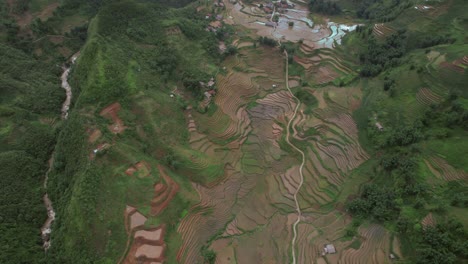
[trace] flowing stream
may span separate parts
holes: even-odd
[[[53,208],[52,203],[49,197],[47,191],[43,197],[44,204],[47,210],[47,219],[43,225],[41,231],[43,242],[43,247],[46,252],[51,246],[50,236],[52,231],[51,225],[55,219],[56,214]],[[79,55],[79,52],[71,57],[71,65],[68,67],[64,65],[62,68],[63,72],[61,76],[61,84],[62,88],[66,90],[66,98],[62,106],[61,111],[61,116],[62,120],[66,120],[68,116],[68,111],[70,106],[72,95],[72,91],[70,86],[68,82],[68,78],[70,71],[71,67],[76,61]],[[54,158],[54,154],[53,152],[48,162],[48,169],[46,173],[45,178],[43,185],[44,189],[47,190],[48,176],[53,166]]]

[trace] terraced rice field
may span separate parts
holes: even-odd
[[[461,170],[458,170],[453,167],[449,164],[443,159],[439,157],[435,156],[432,156],[425,160],[426,164],[433,174],[437,177],[443,179],[447,181],[462,180],[467,180],[468,178],[468,173],[465,172]]]
[[[284,58],[278,50],[267,48],[247,49],[241,49],[239,56],[225,61],[226,73],[216,77],[218,92],[212,103],[218,107],[210,117],[187,109],[186,117],[191,147],[206,160],[219,162],[223,175],[218,181],[207,184],[193,184],[200,198],[199,203],[192,207],[176,229],[182,240],[176,259],[182,263],[195,263],[203,261],[200,252],[204,244],[217,253],[216,263],[288,263],[291,257],[292,227],[297,218],[294,194],[298,189],[297,199],[302,213],[297,227],[298,235],[295,245],[298,263],[313,263],[317,261],[332,263],[342,262],[342,258],[348,258],[357,263],[369,254],[377,264],[390,248],[385,248],[390,242],[380,242],[374,245],[372,241],[382,238],[389,240],[389,236],[381,226],[362,231],[362,236],[371,241],[352,253],[322,256],[323,244],[334,243],[343,253],[350,242],[339,242],[351,220],[346,214],[330,207],[336,200],[349,173],[370,157],[358,144],[358,130],[351,114],[359,105],[361,93],[357,88],[324,87],[311,91],[320,103],[309,115],[304,113],[305,105],[299,104],[285,88]],[[300,156],[285,143],[286,128],[291,121],[290,141],[305,152],[304,185],[299,189],[299,174]],[[335,56],[333,51],[320,52],[318,60],[328,60],[343,73],[350,69]],[[318,133],[309,136],[304,132],[314,128]],[[293,115],[295,108],[299,107],[294,119]],[[162,186],[154,187],[163,190]]]
[[[351,69],[351,66],[346,63],[341,59],[339,54],[334,50],[325,48],[319,49],[315,49],[313,44],[303,42],[300,46],[300,50],[305,56],[302,57],[298,56],[294,56],[294,62],[302,66],[305,71],[305,79],[314,79],[314,84],[319,85],[324,85],[331,82],[340,76],[356,74],[356,72]]]
[[[390,245],[392,242],[389,234],[382,226],[376,225],[371,225],[366,228],[360,228],[359,232],[362,242],[359,249],[349,248],[345,249],[342,253],[335,255],[328,255],[333,257],[328,258],[331,263],[333,260],[337,260],[337,263],[355,264],[368,263],[389,263]]]
[[[381,39],[393,34],[397,32],[392,28],[388,26],[383,23],[374,24],[373,33],[377,38]]]
[[[423,105],[428,106],[441,102],[443,99],[440,95],[436,94],[429,89],[427,88],[421,88],[418,92],[416,96],[416,98],[419,104]]]

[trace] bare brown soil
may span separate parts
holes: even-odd
[[[144,225],[145,221],[146,223],[147,218],[139,212],[137,211],[135,212],[129,216],[130,218],[130,228],[131,230],[137,227]]]
[[[125,259],[121,259],[119,263],[131,264],[148,263],[164,263],[165,259],[164,255],[166,248],[164,241],[165,230],[165,226],[160,226],[160,227],[149,229],[139,229],[133,232],[133,242],[129,249]],[[128,243],[131,241],[129,236]]]
[[[89,133],[88,142],[90,143],[94,143],[102,136],[102,132],[98,129],[92,129]]]
[[[121,107],[120,103],[116,102],[104,108],[100,113],[101,116],[111,119],[114,123],[108,126],[108,127],[111,132],[115,134],[118,134],[123,132],[127,127],[125,127],[123,121],[119,118],[118,113],[120,111]]]
[[[421,223],[424,228],[431,227],[435,227],[436,223],[436,221],[432,213],[430,213],[423,219],[422,219]]]
[[[439,66],[448,70],[456,72],[460,74],[463,74],[465,70],[464,68],[456,64],[443,61]]]
[[[47,20],[50,17],[52,17],[54,11],[59,7],[60,3],[58,2],[54,3],[53,3],[47,6],[41,11],[37,14],[33,14],[35,15],[35,17],[39,18],[43,21]]]
[[[317,84],[322,84],[330,82],[339,77],[339,74],[332,68],[328,66],[323,66],[319,68],[318,69],[318,70],[314,75],[315,80]]]
[[[431,156],[431,157],[425,160],[425,163],[434,175],[439,178],[443,179],[447,181],[452,181],[457,180],[468,179],[468,173],[465,172],[461,170],[458,170],[453,167],[449,164],[443,159],[439,157],[435,156]]]
[[[125,172],[128,176],[136,176],[140,178],[143,178],[149,176],[151,172],[151,166],[145,161],[140,161],[129,167]]]
[[[169,204],[179,190],[179,185],[169,177],[162,166],[158,164],[158,169],[162,178],[165,183],[161,182],[154,185],[155,195],[151,202],[151,215],[156,216],[165,209]]]

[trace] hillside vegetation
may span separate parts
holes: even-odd
[[[372,185],[364,185],[360,196],[347,204],[352,215],[385,223],[397,233],[401,235],[405,257],[418,263],[458,263],[465,261],[468,256],[464,246],[467,236],[468,220],[465,215],[451,213],[466,207],[467,163],[457,155],[465,156],[466,151],[468,115],[466,85],[468,80],[466,56],[468,50],[467,41],[468,16],[462,9],[466,8],[466,1],[427,2],[414,5],[408,1],[407,8],[400,10],[399,5],[391,7],[399,13],[391,12],[391,17],[383,19],[373,14],[378,12],[372,4],[364,13],[366,18],[385,23],[360,27],[355,34],[348,38],[344,48],[357,55],[361,63],[360,76],[376,76],[360,81],[365,94],[362,105],[354,114],[360,130],[361,142],[369,152],[375,153],[375,165],[368,168],[372,178]],[[438,220],[431,225],[424,222],[428,214]],[[383,127],[379,130],[377,123]],[[442,242],[441,237],[447,238]]]
[[[260,25],[269,9],[247,1],[235,5],[228,1],[150,0],[14,0],[0,3],[0,251],[0,263],[134,263],[147,261],[169,263],[291,263],[291,252],[297,253],[297,263],[382,263],[393,255],[395,263],[466,263],[468,259],[468,151],[468,3],[464,0],[336,0],[294,1],[298,10],[276,14],[279,28]],[[79,51],[79,55],[72,67],[69,80],[73,95],[68,119],[61,119],[61,108],[66,96],[59,80],[65,65],[71,66],[70,57]],[[57,217],[52,226],[51,247],[44,253],[41,229],[48,215],[42,199],[46,192],[51,199]],[[303,23],[316,39],[289,42],[275,34],[295,31]],[[313,20],[313,28],[300,19],[285,20],[295,12]],[[324,254],[324,244],[334,244],[338,254]]]

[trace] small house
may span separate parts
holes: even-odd
[[[212,95],[208,92],[204,92],[204,94],[207,99],[211,99]]]
[[[328,254],[335,254],[336,252],[336,250],[333,244],[327,244],[326,246],[325,244],[324,252]]]
[[[213,76],[207,84],[207,87],[211,88],[215,83]]]
[[[276,23],[274,22],[269,21],[265,23],[266,26],[271,27],[276,27]]]
[[[217,18],[215,19],[219,21],[223,19],[223,16],[221,15],[217,15],[216,17]]]

